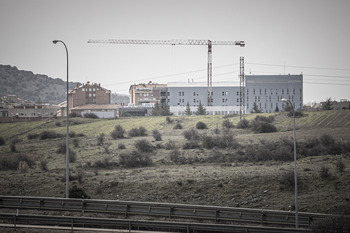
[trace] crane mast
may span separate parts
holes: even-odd
[[[157,45],[208,45],[208,56],[207,77],[208,97],[208,101],[207,105],[212,106],[213,99],[212,96],[212,45],[237,45],[241,47],[245,46],[245,41],[220,41],[202,40],[187,39],[164,40],[142,40],[120,39],[114,39],[102,40],[90,39],[87,43],[101,43],[124,44],[134,44]]]

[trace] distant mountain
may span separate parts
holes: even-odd
[[[0,97],[11,94],[15,95],[21,99],[33,102],[41,101],[42,102],[46,102],[52,104],[57,104],[66,101],[66,82],[61,79],[57,78],[51,78],[46,75],[38,74],[34,74],[30,71],[18,70],[16,66],[4,65],[0,65]],[[128,95],[112,94],[111,99],[111,103],[122,103],[126,104],[130,101]],[[82,83],[76,82],[69,82],[69,89],[71,90]]]

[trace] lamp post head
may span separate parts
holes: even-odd
[[[52,42],[55,44],[59,42],[59,40],[53,40]]]
[[[283,98],[283,99],[280,100],[283,102],[288,102],[288,100]]]
[[[245,47],[245,42],[243,41],[235,41],[235,45],[239,45],[241,47]]]

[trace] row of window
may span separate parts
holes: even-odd
[[[91,92],[91,91],[95,92],[97,90],[98,92],[99,88],[82,88],[82,91],[85,92],[86,91],[87,92]]]
[[[257,95],[255,94],[259,93],[259,95],[262,95],[262,90],[264,90],[264,94],[267,95],[268,93],[269,92],[272,96],[274,92],[274,89],[270,89],[270,91],[267,89],[257,89],[259,90],[253,89],[253,95]],[[284,95],[286,93],[288,96],[290,93],[294,93],[292,94],[295,95],[296,91],[294,87],[291,91],[288,87],[287,89],[281,88],[283,89],[279,89],[281,90],[281,94]],[[275,94],[278,95],[278,90],[276,87],[275,92]],[[249,95],[249,89],[247,89],[247,95]],[[302,94],[302,90],[300,87],[300,94]]]

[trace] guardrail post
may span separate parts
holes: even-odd
[[[129,233],[131,232],[131,223],[132,222],[128,221],[128,227]]]
[[[215,210],[215,222],[218,222],[218,217],[220,210]]]
[[[82,203],[82,214],[84,214],[84,211],[86,204],[85,200],[83,198]]]
[[[13,217],[14,221],[14,225],[15,231],[17,230],[16,227],[16,216]]]
[[[128,216],[128,213],[129,205],[126,205],[125,212],[125,218],[129,217]]]
[[[262,211],[261,216],[261,224],[263,225],[265,213]]]
[[[173,207],[170,207],[169,210],[169,218],[171,218],[172,217]]]
[[[39,201],[39,210],[41,210],[43,200],[41,198]]]
[[[190,228],[188,224],[187,227],[187,233],[190,233]]]
[[[74,226],[74,221],[72,217],[71,222],[71,232],[73,233],[73,228],[74,228],[73,224]]]

